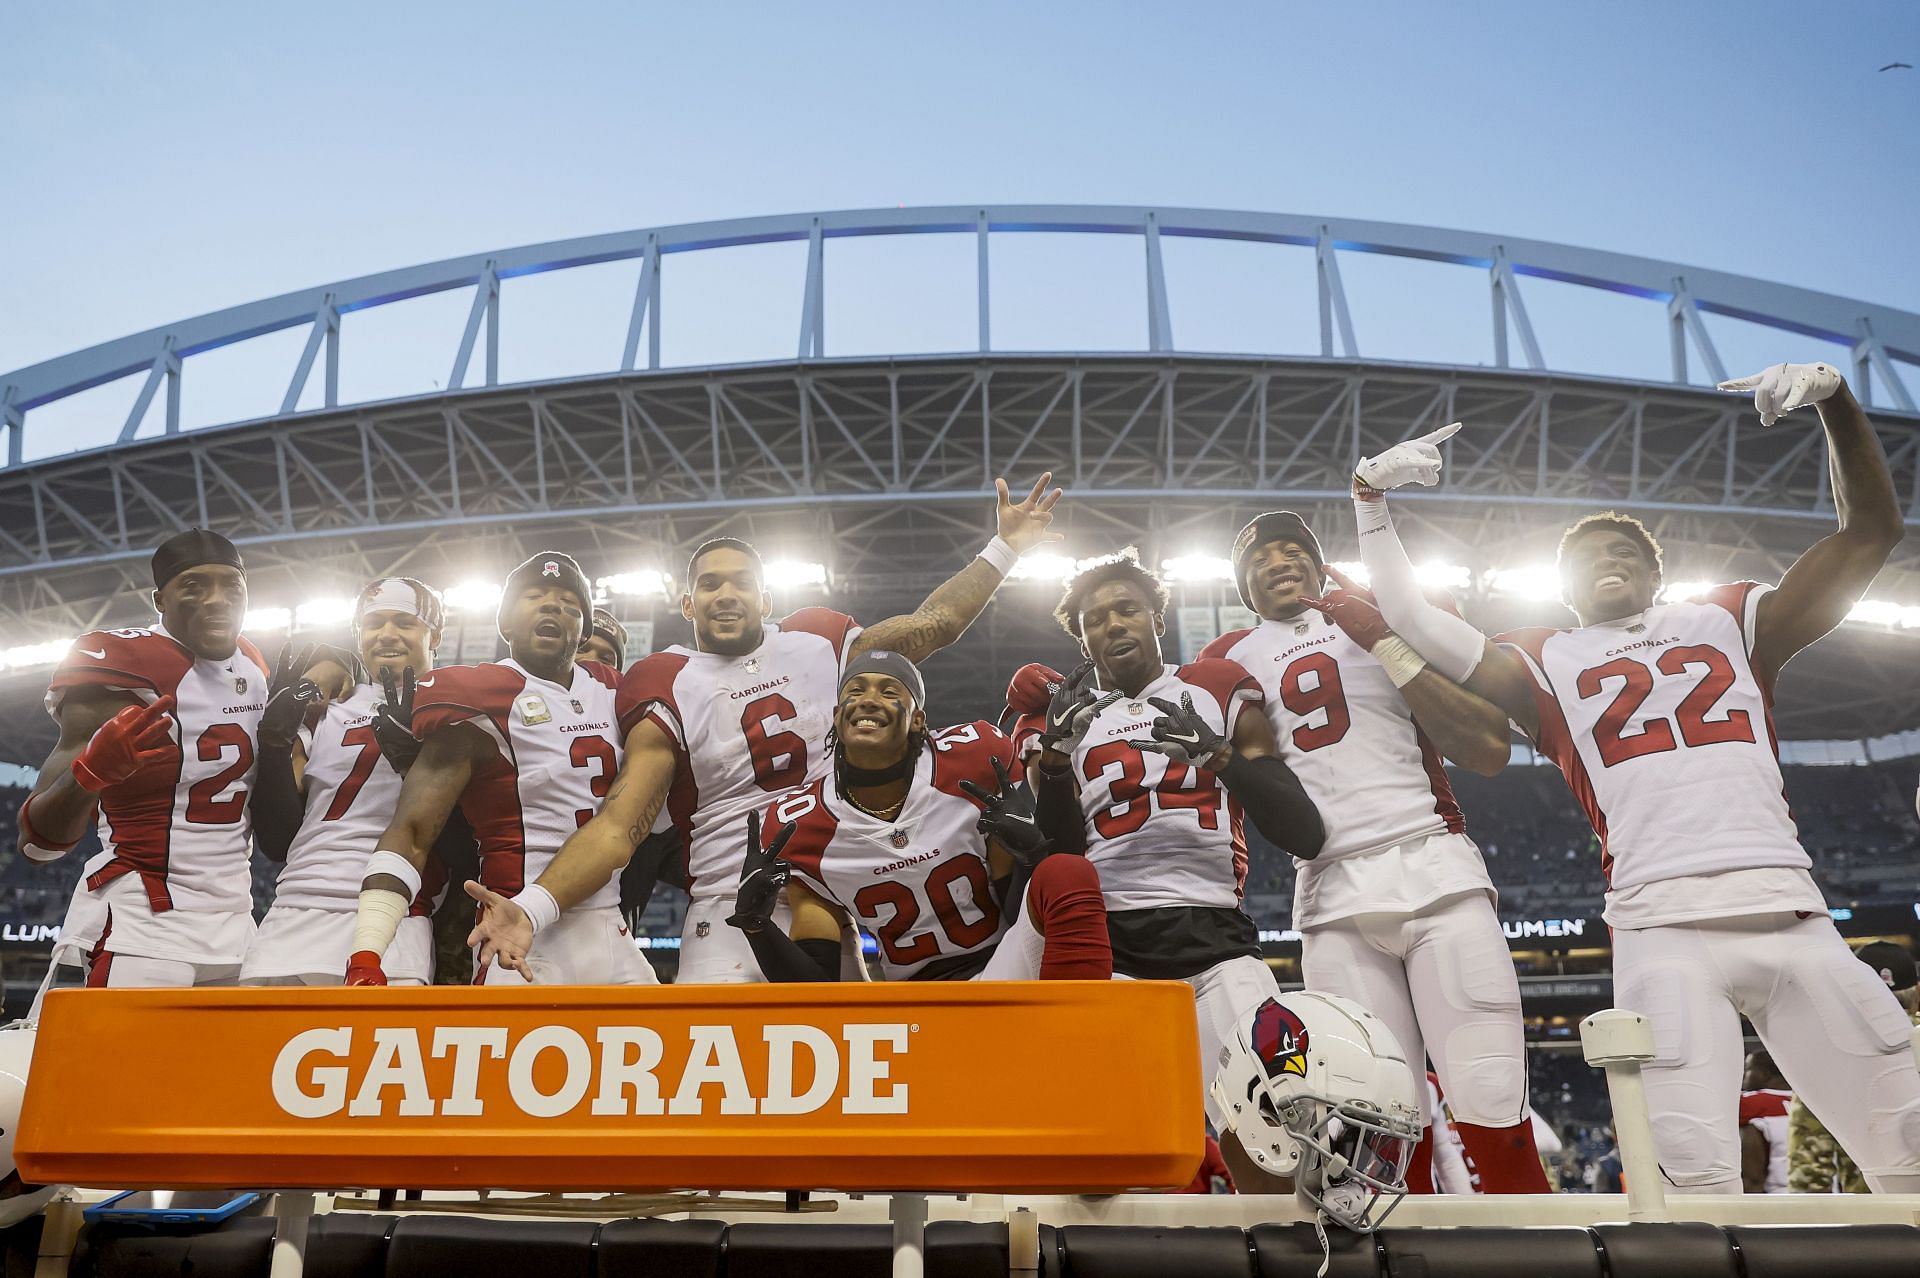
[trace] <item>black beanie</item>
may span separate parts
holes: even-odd
[[[625,628],[607,608],[595,607],[591,609],[589,623],[583,634],[582,641],[596,635],[606,640],[615,650],[615,667],[624,667],[624,655],[628,640],[628,634]]]
[[[535,554],[511,571],[506,578],[501,602],[502,609],[521,590],[534,585],[555,584],[574,591],[581,602],[583,613],[583,632],[587,630],[592,604],[592,587],[580,566],[570,555],[556,551],[544,551]]]
[[[152,558],[152,576],[156,590],[162,588],[174,577],[190,568],[211,564],[230,566],[244,573],[244,565],[237,549],[230,540],[214,531],[202,528],[192,528],[168,539],[157,548]]]
[[[1232,544],[1231,558],[1238,592],[1244,606],[1255,611],[1251,594],[1246,585],[1245,563],[1255,548],[1277,538],[1290,539],[1305,548],[1319,570],[1324,573],[1325,562],[1318,540],[1299,514],[1289,511],[1270,511],[1260,515],[1243,527]]]

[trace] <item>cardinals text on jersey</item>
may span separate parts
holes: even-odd
[[[1309,927],[1370,910],[1418,908],[1458,891],[1493,890],[1477,850],[1464,837],[1431,843],[1435,836],[1464,833],[1465,824],[1438,751],[1416,722],[1406,700],[1376,659],[1323,615],[1309,610],[1297,618],[1274,620],[1217,638],[1202,654],[1235,660],[1259,681],[1281,754],[1319,809],[1326,829],[1326,843],[1316,860],[1296,865],[1295,926]],[[1401,856],[1370,856],[1397,848],[1421,860],[1411,869]]]
[[[934,736],[920,755],[904,807],[892,822],[873,817],[838,795],[832,777],[820,778],[770,804],[763,837],[771,840],[782,825],[796,827],[781,856],[812,891],[849,912],[857,926],[875,936],[887,980],[965,977],[984,967],[1002,931],[1002,916],[991,892],[986,843],[976,828],[981,809],[958,785],[966,779],[990,792],[998,788],[993,759],[1012,767],[1012,743],[991,724],[976,722],[949,728]]]
[[[686,840],[689,893],[697,902],[730,895],[736,889],[744,852],[747,815],[764,807],[769,798],[827,774],[829,760],[823,743],[831,722],[845,653],[859,629],[851,617],[823,608],[806,608],[764,628],[764,640],[751,654],[732,656],[674,646],[645,657],[628,671],[620,686],[620,730],[623,736],[651,717],[674,741],[678,757],[665,814]]]
[[[54,672],[46,701],[52,713],[75,688],[91,687],[126,692],[146,704],[168,695],[174,696],[172,759],[149,766],[100,794],[99,834],[104,849],[87,863],[87,885],[98,891],[128,875],[137,877],[152,912],[251,912],[249,861],[251,832],[248,802],[255,763],[258,723],[266,703],[269,677],[265,661],[252,643],[242,638],[234,655],[221,662],[198,657],[156,625],[150,628],[90,632],[80,637]]]
[[[615,718],[617,672],[597,661],[576,662],[567,687],[533,676],[511,660],[501,662],[439,668],[418,682],[413,728],[422,739],[451,724],[471,723],[484,733],[495,749],[485,762],[477,763],[459,803],[478,840],[483,884],[509,897],[537,878],[570,834],[596,813],[620,767],[624,740]],[[576,909],[617,908],[618,879],[606,883]]]
[[[1659,880],[1739,869],[1811,866],[1787,807],[1771,715],[1771,695],[1749,662],[1758,603],[1769,588],[1751,581],[1716,587],[1693,601],[1659,604],[1630,618],[1568,630],[1523,630],[1497,637],[1518,651],[1534,684],[1540,723],[1538,747],[1559,766],[1602,842],[1602,861],[1610,889],[1617,891]]]
[[[1122,698],[1096,716],[1074,754],[1073,767],[1088,828],[1088,858],[1095,864],[1110,911],[1190,906],[1239,908],[1248,864],[1240,805],[1207,770],[1182,764],[1156,752],[1141,752],[1128,742],[1148,737],[1158,712],[1148,698],[1178,701],[1190,693],[1197,711],[1214,730],[1230,737],[1243,706],[1261,712],[1262,694],[1258,684],[1235,662],[1207,658],[1181,667],[1170,666],[1136,698]]]

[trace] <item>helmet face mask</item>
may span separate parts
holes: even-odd
[[[1412,1074],[1397,1043],[1379,1021],[1350,1000],[1310,991],[1267,1001],[1241,1019],[1210,1088],[1224,1131],[1239,1139],[1255,1165],[1271,1175],[1293,1178],[1299,1197],[1328,1220],[1357,1233],[1376,1229],[1406,1195],[1405,1175],[1422,1131]]]

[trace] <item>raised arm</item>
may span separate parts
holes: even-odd
[[[1787,571],[1776,590],[1759,600],[1753,662],[1769,681],[1799,652],[1842,622],[1905,535],[1903,521],[1888,465],[1876,432],[1839,372],[1826,363],[1779,365],[1758,375],[1720,384],[1725,391],[1752,392],[1764,426],[1770,426],[1778,417],[1806,404],[1815,404],[1826,436],[1838,529],[1809,548]]]
[[[26,859],[42,864],[56,859],[72,848],[85,834],[92,820],[98,794],[81,785],[72,767],[102,727],[124,711],[138,713],[139,701],[130,693],[101,689],[75,688],[60,702],[56,717],[61,736],[43,764],[28,799],[22,805],[17,826],[17,849]]]
[[[1399,690],[1421,728],[1444,756],[1480,774],[1491,776],[1503,769],[1510,759],[1508,715],[1491,702],[1467,690],[1432,668],[1410,645],[1391,631],[1373,600],[1330,565],[1325,574],[1338,586],[1321,598],[1302,600],[1306,605],[1326,615],[1345,635],[1373,655]]]
[[[1045,490],[1053,475],[1046,471],[1023,501],[1013,504],[1005,478],[997,478],[997,535],[973,561],[938,587],[911,613],[891,617],[863,630],[848,651],[849,659],[871,649],[895,650],[916,663],[956,641],[983,610],[1020,555],[1037,546],[1062,540],[1059,534],[1049,532],[1053,508],[1061,495],[1061,489]]]
[[[558,919],[565,910],[586,899],[617,875],[651,831],[673,781],[677,758],[671,739],[657,723],[649,719],[639,722],[627,736],[623,763],[600,809],[568,838],[537,880],[511,899],[470,880],[464,890],[480,905],[480,917],[469,937],[469,944],[479,947],[476,957],[478,968],[495,961],[526,975],[525,958],[538,931]]]

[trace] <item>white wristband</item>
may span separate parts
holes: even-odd
[[[1019,553],[997,534],[979,553],[977,557],[986,561],[1004,576],[1008,574],[1019,558]]]
[[[536,935],[559,919],[562,911],[556,900],[547,889],[536,883],[525,887],[512,899],[526,912]]]
[[[422,889],[422,878],[420,870],[404,857],[397,853],[385,850],[378,850],[367,860],[366,877],[382,874],[398,879],[406,886],[409,900],[418,897]]]
[[[1379,662],[1397,689],[1406,687],[1429,664],[1412,647],[1396,635],[1388,634],[1376,643],[1370,654]]]

